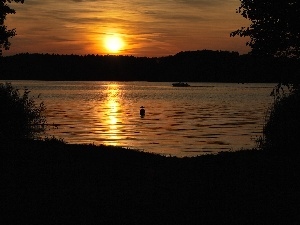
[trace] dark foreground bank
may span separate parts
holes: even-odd
[[[193,158],[169,158],[157,155],[119,148],[99,146],[77,145],[69,145],[57,142],[40,142],[36,141],[27,143],[1,144],[1,164],[4,169],[1,176],[1,211],[0,224],[299,224],[300,212],[300,181],[299,154],[291,155],[260,151],[242,151],[234,153],[223,153],[213,156],[205,156]]]

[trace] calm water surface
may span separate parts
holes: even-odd
[[[111,145],[128,147],[162,154],[180,156],[192,156],[225,151],[244,149],[255,147],[255,140],[261,133],[267,109],[273,99],[269,95],[275,84],[245,84],[201,83],[190,83],[193,87],[172,87],[171,83],[141,82],[73,82],[33,81],[10,81],[13,85],[22,89],[26,86],[34,96],[40,94],[40,99],[45,102],[48,124],[57,124],[57,129],[50,129],[47,134],[62,138],[69,143],[89,143]],[[140,106],[145,106],[146,114],[144,118],[140,117],[139,112]]]

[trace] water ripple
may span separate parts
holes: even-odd
[[[268,96],[275,84],[220,84],[216,83],[208,84],[193,84],[194,88],[173,88],[170,83],[133,82],[65,82],[27,81],[15,81],[11,83],[21,88],[25,86],[35,94],[41,94],[41,99],[47,107],[47,117],[49,124],[55,124],[58,129],[50,129],[48,133],[64,139],[70,143],[88,143],[124,146],[161,154],[181,156],[191,156],[224,151],[237,150],[243,148],[251,148],[255,146],[254,139],[260,134],[264,120],[266,111],[273,99]],[[139,111],[141,105],[146,107],[146,114],[144,118],[140,118]]]

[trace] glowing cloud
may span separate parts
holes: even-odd
[[[229,33],[241,27],[248,25],[248,21],[235,12],[240,4],[240,0],[168,0],[164,1],[158,0],[124,0],[120,1],[112,0],[73,0],[69,1],[53,0],[42,1],[38,0],[29,0],[22,4],[12,4],[17,13],[9,16],[6,22],[9,28],[16,28],[18,35],[11,40],[12,45],[10,51],[4,51],[4,54],[9,55],[23,52],[36,53],[81,54],[116,54],[142,56],[163,56],[175,54],[181,51],[199,50],[203,49],[237,51],[244,54],[250,50],[245,44],[247,40],[240,38],[231,38]]]

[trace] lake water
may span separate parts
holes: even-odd
[[[54,81],[10,81],[13,85],[21,89],[28,88],[35,97],[40,93],[40,98],[45,104],[47,108],[46,113],[48,123],[57,125],[57,129],[50,129],[47,133],[63,139],[69,143],[89,143],[122,146],[156,153],[181,157],[186,156],[193,156],[224,151],[234,151],[242,148],[247,149],[255,147],[255,140],[261,133],[267,109],[273,100],[270,94],[275,84],[247,84],[215,83],[189,83],[194,87],[172,87],[171,82],[116,82],[72,81],[68,82]],[[145,117],[141,118],[139,112],[140,106],[144,106],[146,111]]]

